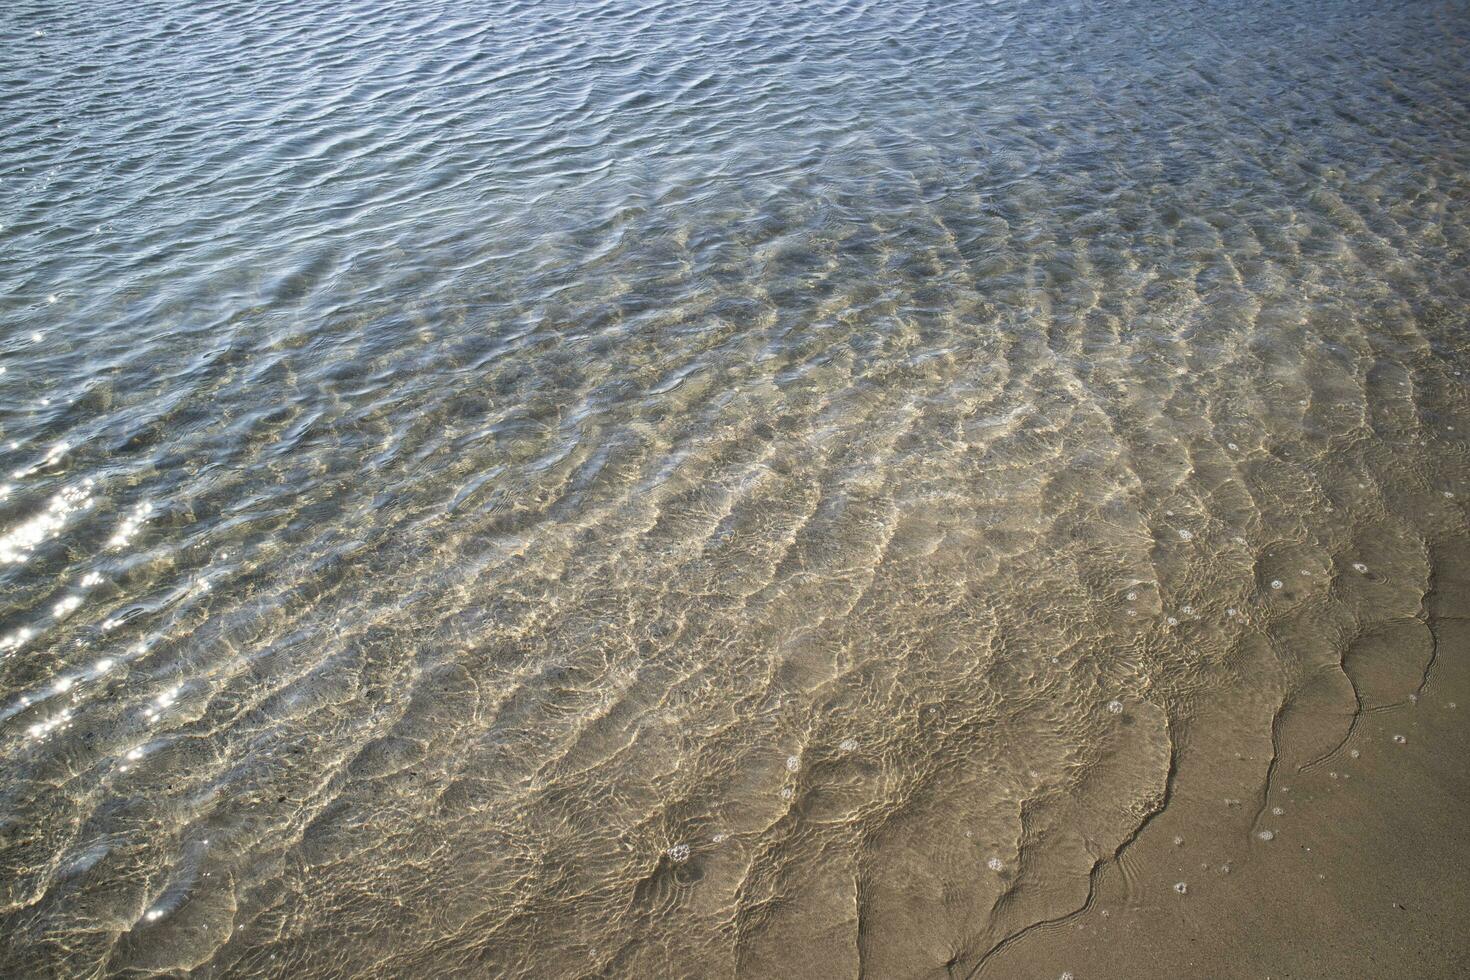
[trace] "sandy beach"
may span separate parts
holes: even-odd
[[[1177,978],[1455,978],[1469,975],[1470,675],[1470,11],[1464,0],[985,0],[9,0],[0,16],[0,974],[2,978],[772,978],[1144,980]]]
[[[1196,975],[1271,978],[1361,977],[1450,978],[1470,973],[1470,945],[1460,924],[1470,903],[1470,887],[1458,869],[1469,844],[1463,816],[1470,807],[1470,776],[1462,762],[1470,746],[1463,710],[1470,688],[1470,559],[1461,541],[1447,553],[1425,605],[1425,622],[1436,643],[1421,686],[1407,670],[1398,686],[1379,689],[1352,723],[1351,734],[1330,723],[1291,733],[1281,758],[1315,756],[1319,746],[1336,746],[1305,769],[1270,764],[1274,756],[1269,740],[1240,760],[1207,746],[1187,746],[1180,773],[1202,769],[1218,778],[1181,778],[1169,807],[1152,820],[1126,852],[1097,875],[1092,896],[1077,912],[1019,936],[987,960],[977,977],[1156,977]],[[1160,886],[1172,876],[1185,885],[1183,894]],[[1222,804],[1232,790],[1240,793],[1240,805]],[[1340,714],[1352,705],[1323,706],[1324,712]]]

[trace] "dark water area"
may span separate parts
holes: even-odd
[[[20,3],[0,11],[0,976],[970,976],[1012,937],[1092,903],[1097,878],[1189,784],[1239,824],[1198,841],[1216,865],[1293,843],[1267,804],[1273,779],[1348,757],[1364,713],[1435,698],[1435,659],[1470,653],[1442,639],[1445,569],[1464,567],[1470,467],[1470,9],[1464,2],[476,2]],[[1173,896],[1177,880],[1139,862],[1129,887]]]

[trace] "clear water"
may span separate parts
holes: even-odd
[[[1470,435],[1470,13],[1463,2],[564,2],[10,2],[0,17],[0,974],[22,976],[197,971],[200,975],[895,976],[971,973],[1005,937],[1083,905],[1095,864],[1112,860],[1186,779],[1207,791],[1219,774],[1176,767],[1184,741],[1240,749],[1257,781],[1335,750],[1359,711],[1409,697],[1432,676],[1438,556],[1464,547]],[[1225,851],[1263,847],[1249,797]],[[1236,725],[1197,707],[1218,691],[1234,698]]]

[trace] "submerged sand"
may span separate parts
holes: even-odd
[[[262,0],[250,3],[11,0],[0,69],[0,896],[0,977],[891,977],[1456,976],[1465,966],[1463,717],[1470,446],[1470,18],[1464,1],[753,0]]]

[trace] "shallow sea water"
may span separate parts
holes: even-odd
[[[1463,2],[533,2],[20,3],[0,17],[0,975],[48,975],[968,976],[1009,937],[1089,903],[1092,880],[1171,799],[1187,745],[1272,745],[1255,780],[1339,754],[1358,715],[1432,689],[1437,568],[1463,548],[1470,488],[1470,11]],[[1273,847],[1264,793],[1221,803],[1244,813],[1226,851]],[[1138,883],[1174,898],[1175,875]]]

